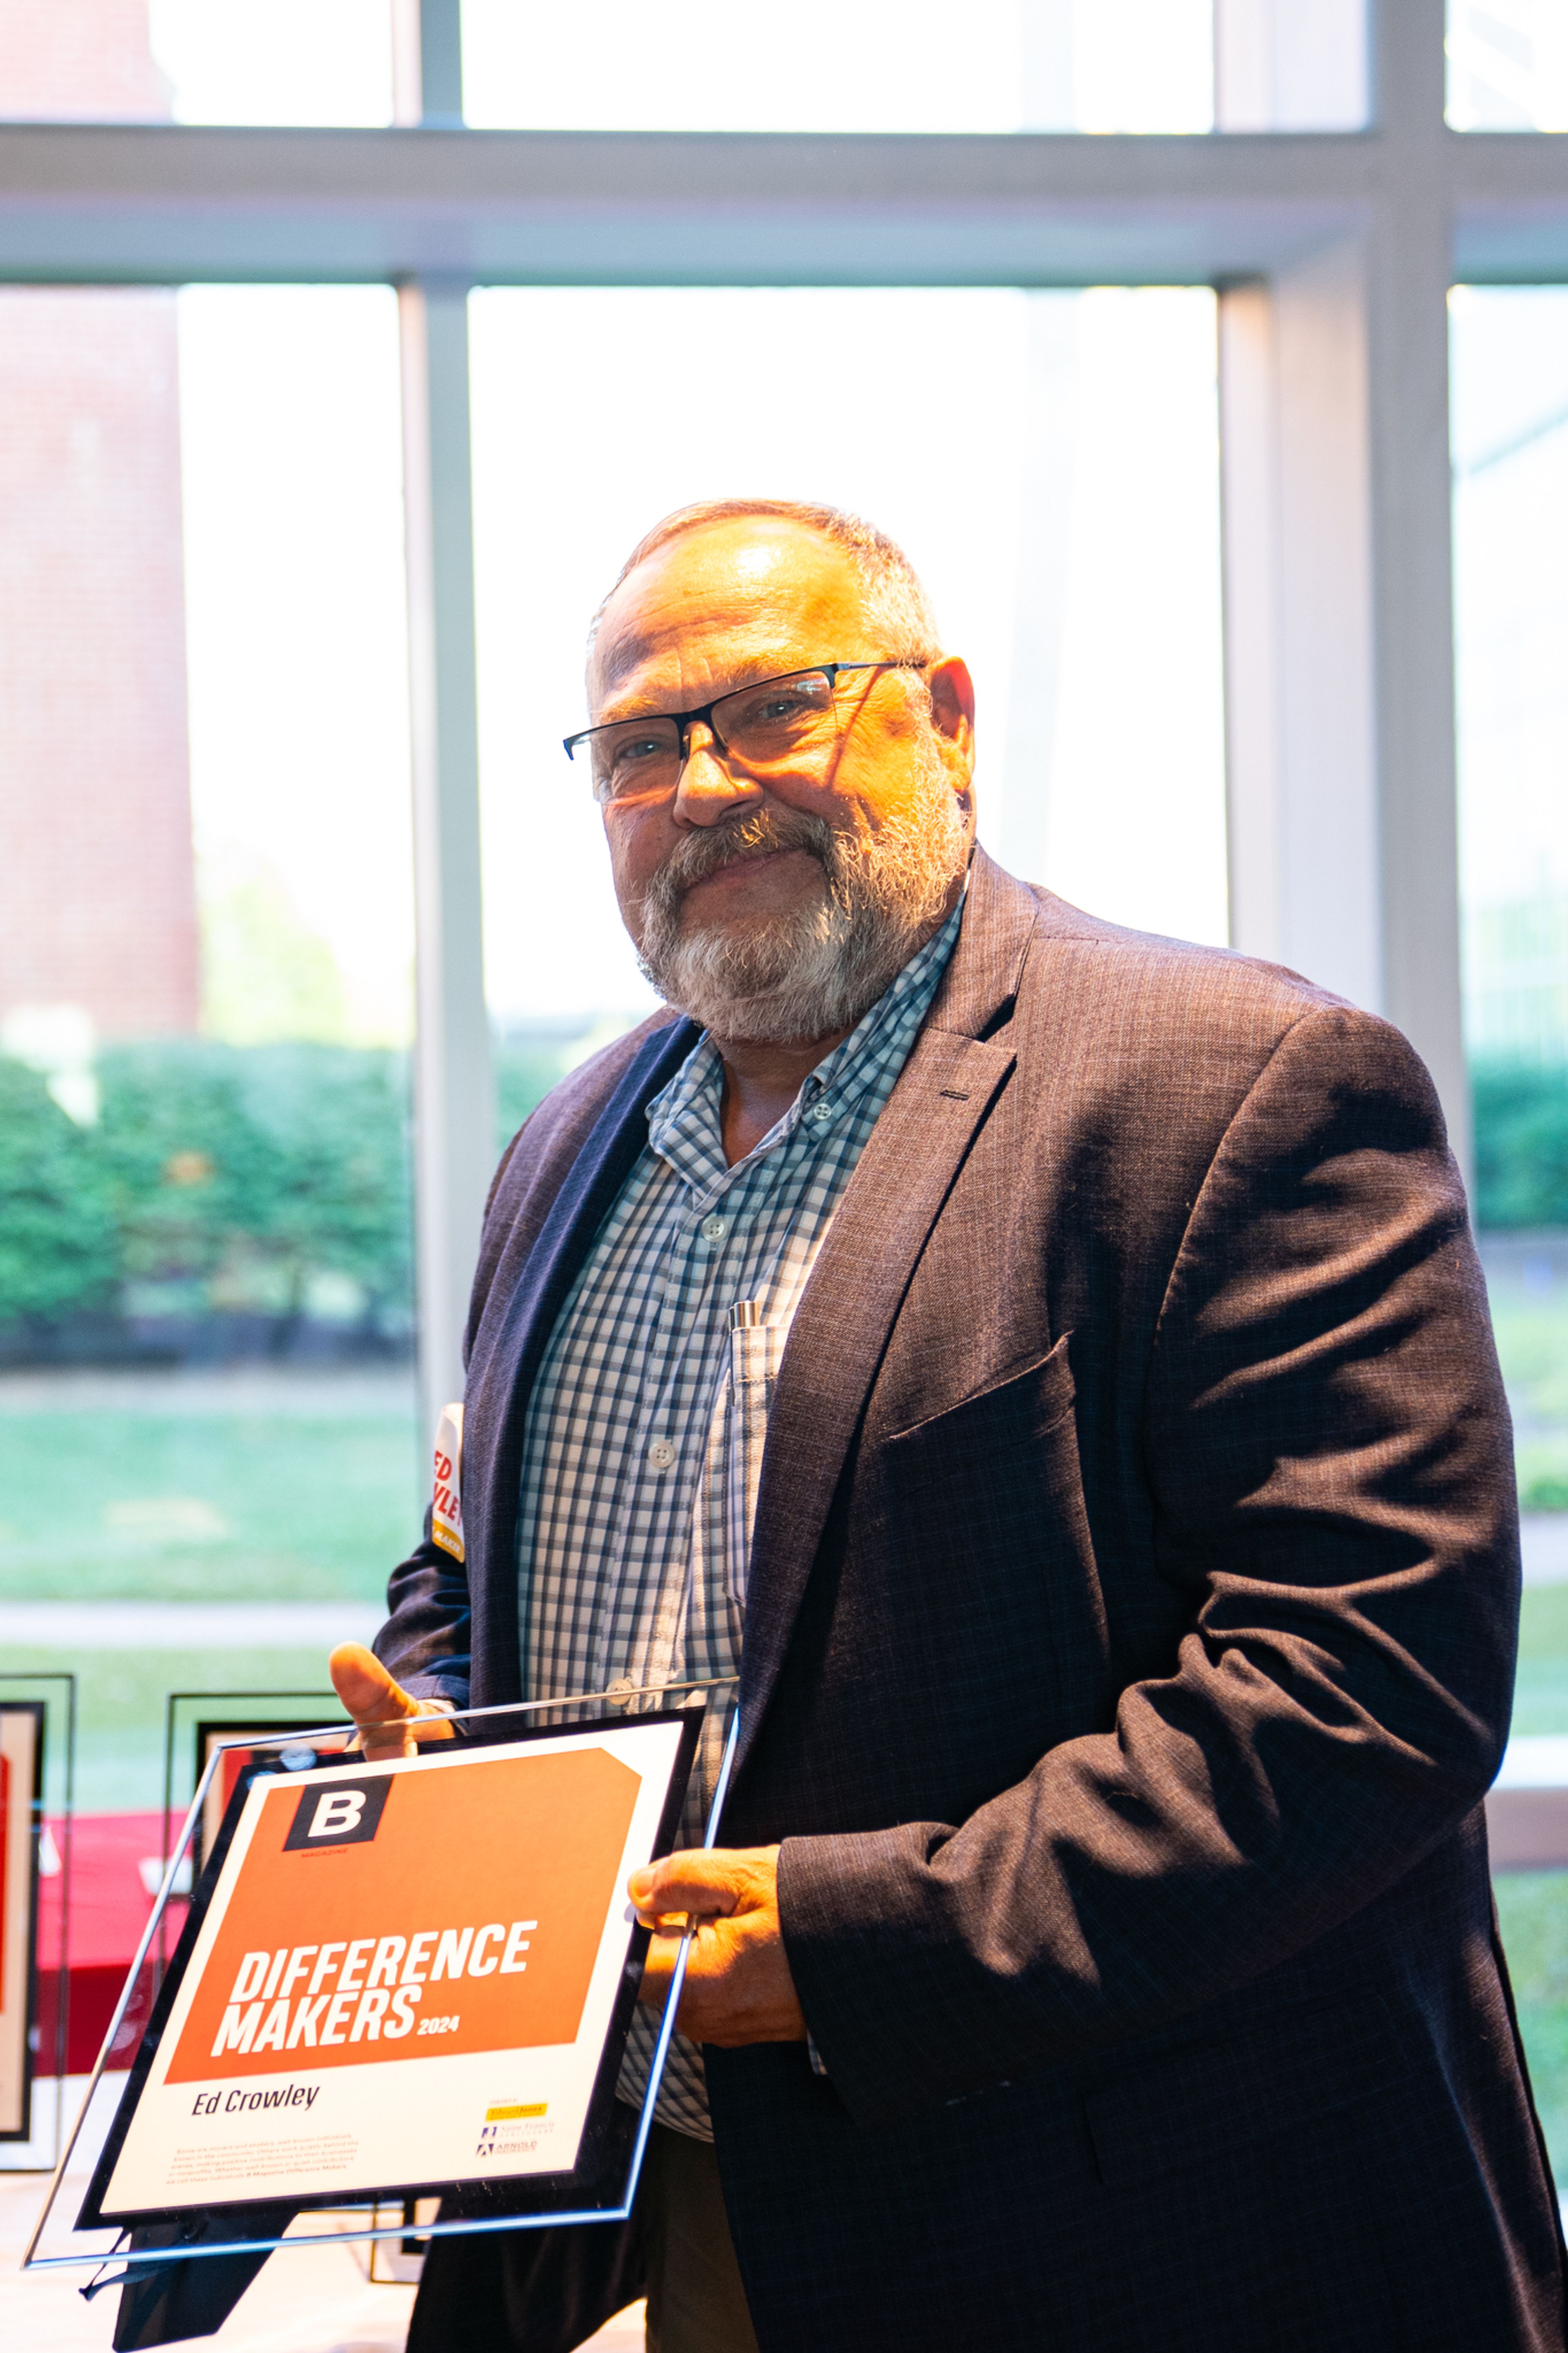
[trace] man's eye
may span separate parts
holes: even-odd
[[[615,748],[614,764],[617,770],[647,764],[662,756],[668,757],[670,746],[667,737],[654,733],[647,735],[624,740]]]
[[[773,689],[750,699],[731,716],[731,724],[743,730],[787,728],[814,712],[817,707],[815,698],[795,688]]]

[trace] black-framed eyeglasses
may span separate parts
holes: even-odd
[[[832,743],[836,734],[835,697],[838,678],[848,673],[894,668],[925,669],[924,661],[887,658],[879,660],[817,664],[742,686],[703,706],[601,724],[563,739],[568,759],[587,762],[595,797],[604,803],[658,797],[674,788],[687,758],[689,730],[694,722],[706,723],[721,753],[734,755],[749,771],[763,773],[808,757]]]

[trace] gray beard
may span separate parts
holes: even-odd
[[[731,823],[686,836],[654,878],[645,896],[639,960],[645,976],[666,1001],[721,1039],[768,1044],[807,1040],[852,1029],[933,931],[968,858],[964,821],[935,754],[911,806],[867,840],[795,809],[762,807]],[[741,853],[793,848],[807,849],[824,870],[821,895],[789,915],[752,919],[742,930],[684,928],[681,912],[687,890]]]

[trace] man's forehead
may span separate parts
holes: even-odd
[[[640,673],[669,670],[672,677],[731,662],[758,674],[775,655],[782,660],[840,658],[849,649],[816,643],[821,631],[863,633],[865,592],[851,558],[821,533],[769,518],[705,527],[682,534],[656,550],[622,583],[607,603],[595,644],[589,681],[597,700],[634,683]]]

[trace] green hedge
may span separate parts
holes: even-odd
[[[83,1306],[97,1305],[111,1294],[119,1274],[121,1254],[112,1191],[95,1133],[79,1128],[52,1103],[43,1078],[18,1063],[0,1058],[0,1322],[48,1324]]]
[[[237,1048],[188,1039],[106,1048],[97,1064],[101,1114],[92,1127],[77,1127],[50,1098],[44,1079],[12,1060],[0,1064],[0,1324],[49,1326],[72,1314],[117,1311],[130,1284],[184,1287],[190,1310],[261,1304],[277,1315],[299,1315],[312,1275],[346,1277],[363,1294],[365,1320],[407,1320],[412,1282],[405,1057],[311,1044]]]
[[[363,1294],[365,1324],[405,1329],[413,1312],[407,1056],[391,1051],[306,1044],[242,1047],[184,1039],[106,1047],[96,1063],[101,1113],[95,1126],[79,1126],[53,1102],[43,1076],[0,1057],[0,1327],[43,1335],[73,1316],[118,1314],[153,1286],[196,1316],[228,1305],[297,1318],[313,1276],[345,1277]],[[563,1053],[547,1044],[500,1047],[496,1073],[501,1133],[508,1135],[562,1073]]]
[[[396,1052],[304,1044],[234,1047],[193,1039],[107,1047],[97,1063],[102,1113],[95,1127],[78,1127],[51,1099],[42,1076],[0,1057],[0,1324],[47,1327],[80,1312],[116,1313],[129,1284],[184,1284],[210,1305],[265,1297],[278,1314],[298,1314],[313,1274],[341,1275],[360,1287],[369,1318],[407,1319],[412,1293],[407,1060]],[[1478,1221],[1483,1229],[1568,1227],[1568,1070],[1489,1060],[1474,1068]],[[534,1040],[497,1049],[498,1126],[503,1141],[559,1076],[566,1055],[552,1043]]]
[[[1555,1067],[1486,1059],[1472,1065],[1475,1130],[1477,1223],[1483,1229],[1568,1228],[1568,1064]]]

